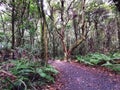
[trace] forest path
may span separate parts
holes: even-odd
[[[112,73],[100,68],[96,68],[88,66],[81,64],[73,63],[72,61],[72,63],[61,61],[50,61],[50,64],[56,68],[59,72],[59,76],[56,79],[56,83],[47,90],[120,90],[120,75],[118,75],[112,74]]]

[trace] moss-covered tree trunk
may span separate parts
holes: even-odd
[[[37,3],[39,14],[41,22],[41,48],[42,48],[41,52],[42,64],[45,65],[48,63],[48,44],[47,31],[47,23],[45,14],[44,9],[43,0],[41,0],[39,3],[39,0],[37,2]]]

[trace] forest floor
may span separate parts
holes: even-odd
[[[59,73],[56,79],[56,83],[52,85],[49,86],[45,89],[43,90],[120,90],[120,75],[114,73],[110,71],[109,70],[102,67],[95,67],[82,64],[80,64],[73,62],[66,62],[57,60],[55,61],[50,61],[50,64],[56,68],[59,72]]]

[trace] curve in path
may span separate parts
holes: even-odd
[[[60,74],[58,80],[57,78],[57,82],[63,83],[62,84],[62,85],[60,88],[58,84],[53,85],[58,88],[54,89],[51,90],[120,90],[120,75],[111,74],[110,72],[101,71],[101,69],[96,69],[88,66],[78,65],[80,64],[66,62],[60,61],[54,61],[50,63],[55,67],[55,68],[59,70]]]

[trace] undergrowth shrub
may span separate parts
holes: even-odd
[[[108,56],[103,54],[97,53],[93,53],[95,54],[89,54],[85,56],[79,56],[81,55],[77,56],[77,59],[79,62],[83,62],[87,64],[94,65],[98,65],[99,63],[106,62],[112,59]]]
[[[94,54],[89,54],[85,56],[80,56],[82,55],[77,56],[77,60],[78,62],[82,62],[89,65],[95,65],[104,66],[118,72],[120,72],[120,53],[115,53],[107,55],[99,53],[92,53]]]
[[[0,84],[2,84],[3,85],[2,89],[5,90],[23,90],[34,89],[38,90],[35,88],[39,86],[40,88],[43,85],[50,83],[54,83],[54,76],[59,72],[52,67],[53,66],[47,65],[43,67],[41,64],[41,62],[32,62],[28,60],[12,60],[6,63],[7,64],[12,64],[12,67],[9,67],[8,70],[10,73],[16,77],[14,80],[10,80],[12,79],[8,77],[6,79],[4,78],[0,79],[3,81]],[[5,86],[4,85],[7,85],[7,87]]]
[[[113,59],[120,59],[120,53],[118,52],[116,53],[110,54],[110,57]]]

